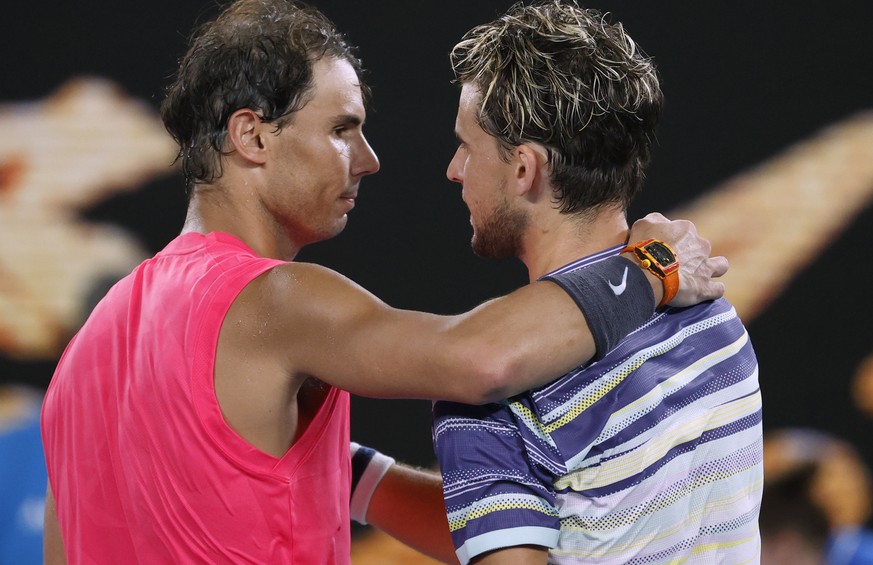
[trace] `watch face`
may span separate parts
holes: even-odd
[[[654,242],[644,247],[661,266],[668,266],[675,262],[675,257],[670,250],[659,242]]]

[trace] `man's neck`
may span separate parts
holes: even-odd
[[[254,198],[235,198],[235,193],[218,183],[196,187],[191,196],[182,233],[191,232],[205,233],[216,232],[228,233],[241,240],[259,256],[290,261],[294,259],[301,247],[293,244],[285,235],[281,226],[273,225],[275,220],[251,203],[258,201]]]
[[[589,217],[572,216],[555,212],[548,214],[545,221],[532,218],[524,239],[524,250],[519,257],[527,266],[531,282],[556,269],[583,257],[625,242],[629,232],[624,212],[617,208],[609,208],[597,212]]]

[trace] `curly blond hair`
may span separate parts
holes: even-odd
[[[450,57],[457,82],[473,84],[481,95],[478,122],[483,129],[498,140],[504,158],[514,147],[530,141],[544,145],[548,151],[556,202],[563,213],[580,213],[608,204],[619,204],[626,208],[642,184],[655,138],[654,131],[664,102],[654,64],[618,23],[612,24],[597,10],[583,8],[574,3],[549,0],[528,6],[518,2],[497,20],[471,29],[453,49]]]

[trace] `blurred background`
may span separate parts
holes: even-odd
[[[759,357],[765,428],[806,427],[832,434],[854,446],[864,466],[873,462],[873,348],[870,241],[873,234],[873,63],[868,37],[873,2],[848,0],[779,2],[770,0],[632,2],[597,0],[585,4],[613,14],[657,63],[668,103],[644,191],[631,208],[632,219],[654,210],[690,218],[732,264],[727,291],[747,325]],[[21,482],[41,475],[34,414],[64,345],[107,286],[173,238],[181,227],[186,199],[181,176],[173,165],[174,147],[157,118],[157,106],[193,26],[216,13],[218,3],[201,0],[124,1],[37,2],[4,4],[0,53],[0,328],[0,425],[11,439],[0,440],[0,488],[17,492],[1,505],[11,517],[0,519],[0,542],[20,546],[23,532],[40,526],[39,493],[27,499]],[[313,0],[359,47],[375,97],[365,131],[381,160],[382,172],[364,180],[357,206],[343,235],[305,250],[297,259],[325,264],[352,278],[393,306],[448,314],[460,312],[527,282],[521,262],[482,260],[469,251],[470,226],[458,189],[444,175],[454,149],[453,125],[459,87],[452,84],[447,52],[468,28],[496,17],[512,3],[498,0],[369,1]],[[353,437],[415,465],[432,466],[429,401],[353,400]],[[11,553],[0,554],[0,563],[23,563]],[[29,460],[22,453],[29,444],[37,451]]]

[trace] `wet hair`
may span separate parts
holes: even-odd
[[[161,116],[166,128],[179,145],[179,157],[188,188],[198,183],[210,183],[221,176],[221,159],[230,116],[239,109],[248,108],[258,113],[263,121],[270,122],[279,130],[289,123],[294,113],[303,107],[311,96],[314,64],[325,57],[349,61],[361,79],[362,68],[353,48],[324,15],[314,8],[293,0],[237,0],[228,6],[213,20],[204,24],[195,32],[187,52],[181,60],[175,80],[167,89],[161,108]],[[362,96],[368,101],[370,92],[361,80]]]
[[[545,146],[551,168],[550,177],[558,207],[564,213],[580,213],[614,203],[626,208],[641,186],[655,139],[655,130],[664,100],[653,63],[627,34],[620,23],[611,24],[601,12],[558,0],[550,0],[526,6],[518,2],[497,20],[471,29],[453,49],[450,57],[457,82],[474,85],[482,97],[477,118],[481,128],[497,140],[502,158],[508,159],[512,149],[529,141]]]

